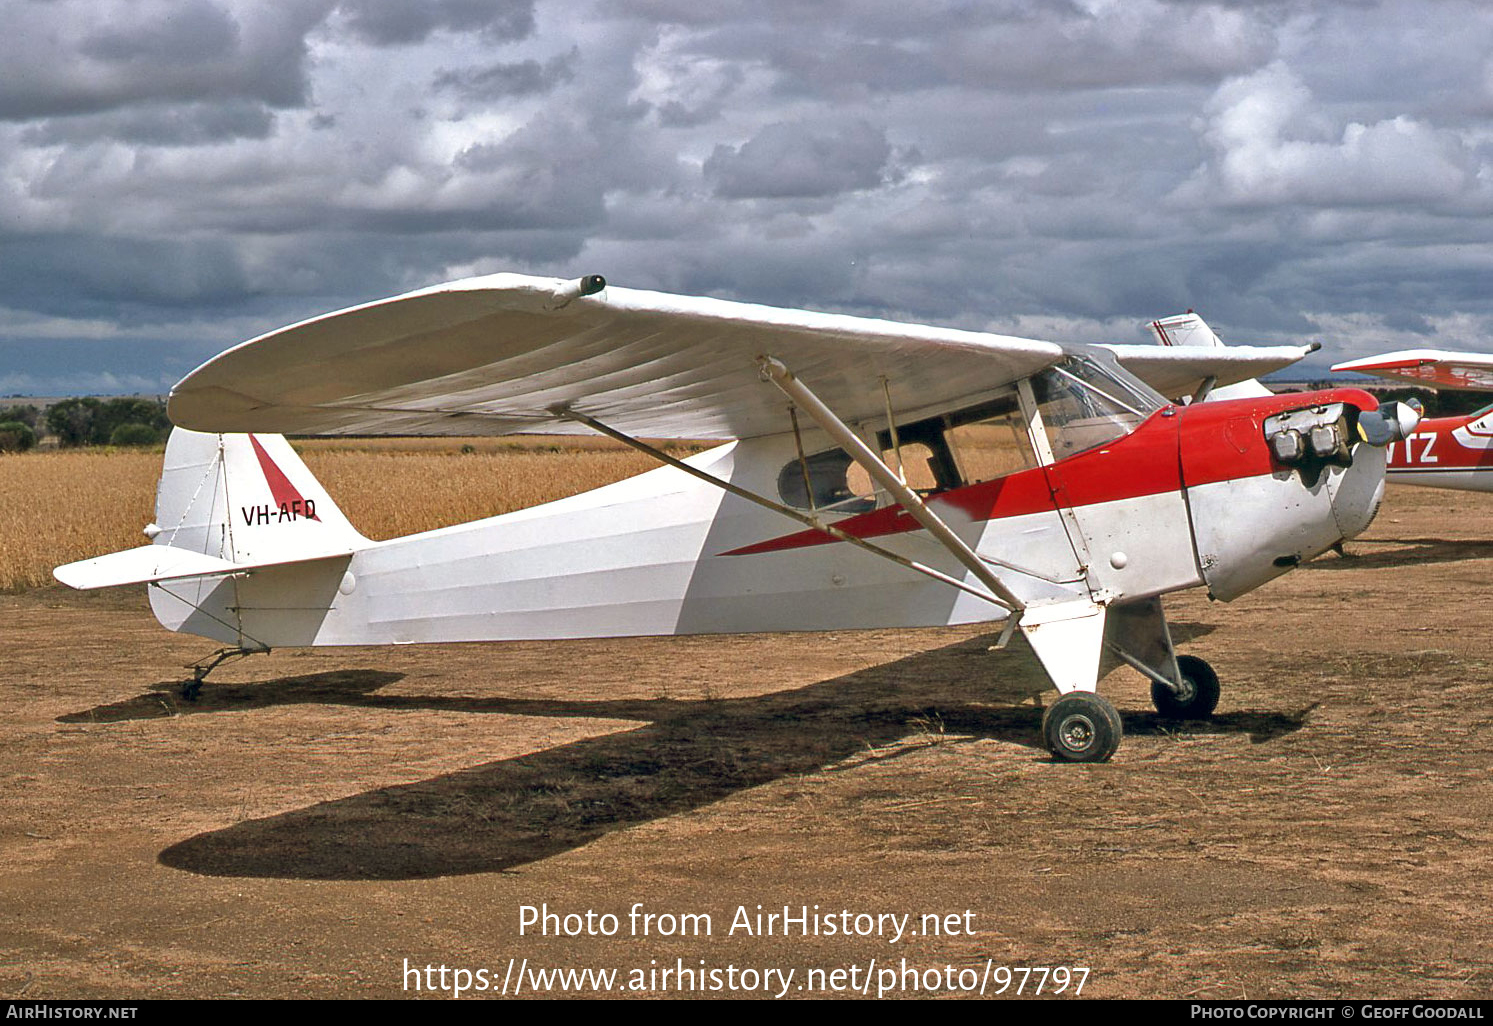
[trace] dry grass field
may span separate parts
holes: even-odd
[[[0,591],[16,591],[52,582],[51,568],[62,563],[143,544],[142,528],[153,519],[155,488],[161,469],[160,451],[86,449],[0,455],[0,497],[4,510],[0,520]]]
[[[308,440],[294,442],[309,467],[358,529],[370,538],[380,540],[495,515],[579,493],[654,468],[655,461],[608,438],[526,437],[505,438]],[[55,565],[146,543],[140,531],[153,517],[155,486],[161,472],[161,450],[83,449],[0,455],[0,490],[5,514],[0,519],[0,591],[16,591],[49,583]],[[687,455],[703,447],[686,444],[668,447],[670,454]]]

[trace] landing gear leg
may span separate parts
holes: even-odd
[[[1220,688],[1217,675],[1206,661],[1194,656],[1177,656],[1159,599],[1149,599],[1111,611],[1106,637],[1107,649],[1112,656],[1150,678],[1153,705],[1162,716],[1171,719],[1207,719],[1219,702]]]
[[[210,656],[187,665],[193,672],[193,679],[182,684],[180,695],[185,701],[196,701],[200,695],[203,683],[210,672],[223,663],[259,652],[267,652],[264,648],[250,649],[239,647],[219,649]]]
[[[1057,762],[1103,762],[1110,758],[1119,745],[1123,732],[1120,716],[1112,704],[1095,693],[1102,663],[1108,608],[1085,598],[1026,610],[1019,627],[1052,682],[1063,694],[1045,712],[1042,726],[1044,743]]]

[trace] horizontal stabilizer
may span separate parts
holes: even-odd
[[[345,557],[372,544],[352,526],[282,436],[207,435],[176,428],[167,442],[162,478],[157,489],[156,520],[145,532],[155,543],[57,567],[53,575],[63,584],[82,589],[227,575],[286,564]]]
[[[235,563],[209,555],[166,545],[152,544],[56,567],[53,572],[58,581],[76,589],[89,589],[173,580],[227,575],[293,563],[351,556],[351,550],[306,558],[255,563]]]
[[[88,589],[232,572],[236,564],[217,557],[164,545],[147,545],[56,567],[53,572],[57,580],[73,588]]]

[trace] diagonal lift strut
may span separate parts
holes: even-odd
[[[1024,606],[980,563],[979,580],[994,579],[998,586],[989,592],[971,586],[964,581],[848,533],[818,517],[784,505],[697,468],[664,452],[655,446],[613,428],[583,413],[563,406],[551,407],[549,412],[558,417],[586,425],[596,431],[642,452],[665,464],[741,498],[800,522],[807,526],[974,596],[1011,612],[1002,636],[1002,646],[1008,638]]]
[[[800,380],[779,360],[764,356],[758,360],[763,371],[792,401],[809,414],[869,475],[898,501],[906,512],[916,520],[1007,607],[1019,613],[1025,605],[989,567],[912,489]]]

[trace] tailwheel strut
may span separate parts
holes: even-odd
[[[209,656],[187,665],[193,672],[192,680],[183,682],[180,693],[182,698],[188,701],[195,701],[200,695],[202,685],[209,673],[224,663],[268,650],[263,648],[228,647],[219,650]]]

